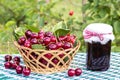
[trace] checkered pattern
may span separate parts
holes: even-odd
[[[4,66],[4,55],[0,55],[0,80],[120,80],[120,53],[112,53],[111,58],[111,65],[109,69],[107,70],[109,71],[98,72],[86,70],[85,59],[86,61],[86,54],[84,53],[77,53],[77,54],[74,58],[74,59],[71,64],[69,68],[74,68],[74,69],[79,67],[80,68],[84,71],[83,72],[81,76],[68,77],[67,73],[67,69],[66,71],[52,74],[42,75],[44,74],[31,73],[31,75],[27,77],[26,77],[21,74],[16,74],[15,70],[9,69],[5,69]],[[21,64],[24,65],[23,61]],[[16,55],[19,56],[21,55]],[[13,56],[15,56],[14,54]]]

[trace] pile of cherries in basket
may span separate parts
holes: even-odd
[[[25,36],[20,37],[18,40],[19,45],[29,48],[32,48],[32,45],[36,44],[40,44],[46,47],[45,48],[45,49],[50,50],[64,49],[68,49],[73,47],[73,43],[74,44],[76,40],[76,36],[69,34],[63,36],[59,36],[57,37],[51,32],[46,32],[42,31],[42,30],[37,33],[30,31],[32,30],[28,30],[25,32]]]
[[[23,74],[25,76],[29,76],[31,72],[30,68],[24,67],[20,65],[20,57],[16,56],[12,59],[12,56],[10,55],[6,55],[5,58],[5,62],[4,67],[7,69],[15,69],[17,74]]]

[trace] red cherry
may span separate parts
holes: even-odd
[[[37,33],[40,34],[44,34],[46,33],[42,30],[41,30]]]
[[[67,37],[68,36],[61,36],[57,39],[59,39],[59,41],[66,41]]]
[[[38,34],[38,38],[41,40],[43,40],[44,36],[44,34]]]
[[[68,71],[68,76],[71,77],[75,75],[75,71],[76,70],[70,69]]]
[[[48,53],[44,55],[46,58],[51,59],[53,55],[50,53]]]
[[[15,61],[13,62],[17,65],[21,64],[19,63],[21,62]]]
[[[49,68],[52,68],[54,66],[51,64],[49,64]]]
[[[24,76],[29,76],[31,72],[31,69],[30,68],[26,68],[25,66],[25,69],[24,67],[22,72]]]
[[[45,59],[41,58],[40,57],[39,62],[45,65],[47,65],[47,63],[48,63]]]
[[[77,76],[81,75],[82,71],[80,68],[77,68],[75,71],[75,75]]]
[[[33,44],[37,44],[38,42],[37,38],[32,38],[30,42]]]
[[[65,42],[63,46],[63,49],[68,49],[72,47],[71,43],[67,42]]]
[[[57,39],[56,38],[55,36],[51,36],[50,38],[52,43],[53,41],[55,43]]]
[[[75,13],[74,12],[72,9],[69,13],[70,17],[71,16]]]
[[[16,69],[17,65],[14,63],[12,63],[12,69]]]
[[[49,44],[51,40],[50,41],[50,37],[46,37],[43,39],[43,43],[46,45],[48,45]]]
[[[56,44],[58,48],[62,48],[63,44],[62,42],[60,42],[56,43]]]
[[[25,47],[30,48],[31,48],[31,44],[29,40],[26,40],[24,44]]]
[[[62,53],[58,55],[60,56],[59,57],[61,58],[66,55]]]
[[[13,60],[15,63],[20,62],[20,57],[16,56],[13,58]]]
[[[53,43],[48,45],[48,49],[53,50],[57,50],[58,48],[56,44]]]
[[[53,36],[53,33],[51,32],[46,32],[45,35],[47,37],[49,37]]]
[[[6,55],[5,57],[5,61],[11,61],[12,60],[12,56],[10,55]]]
[[[10,69],[12,67],[12,63],[10,62],[6,62],[4,65],[6,69]]]
[[[31,54],[36,60],[38,56],[39,55],[33,52]]]
[[[38,34],[36,33],[32,33],[31,38],[38,38]]]
[[[69,35],[69,37],[68,35],[66,41],[71,43],[74,44],[75,42],[75,38],[77,37],[73,35]]]
[[[21,74],[23,70],[23,67],[19,65],[19,66],[16,67],[16,72],[17,74]]]
[[[55,58],[51,61],[55,64],[56,64],[60,61],[56,58]]]
[[[31,30],[27,30],[25,33],[25,36],[28,38],[30,38],[32,34],[32,31]]]
[[[26,39],[23,35],[22,38],[21,36],[18,40],[18,43],[21,45],[23,45]]]
[[[12,69],[16,69],[16,68],[19,64],[18,60],[17,62],[16,60],[13,64],[12,62]]]

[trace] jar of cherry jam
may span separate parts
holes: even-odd
[[[87,54],[86,58],[87,56],[86,60],[87,68],[88,70],[97,71],[104,71],[108,70],[109,66],[110,68],[110,63],[111,47],[111,43],[114,39],[113,31],[112,26],[108,25],[109,24],[99,23],[94,23],[90,24],[84,29],[83,34],[84,38],[87,48]]]

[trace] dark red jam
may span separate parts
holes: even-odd
[[[87,68],[88,70],[97,71],[105,71],[109,68],[110,64],[110,60],[111,46],[111,40],[109,41],[105,44],[100,44],[102,43],[98,42],[87,43],[87,62],[86,60],[87,64]]]

